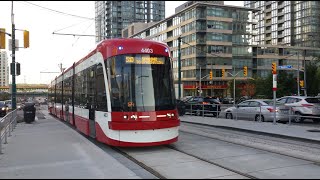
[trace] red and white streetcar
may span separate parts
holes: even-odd
[[[49,104],[48,109],[51,114],[74,125],[81,132],[96,139],[101,142],[114,146],[152,146],[172,143],[178,141],[178,130],[180,123],[176,105],[172,73],[172,67],[169,47],[163,43],[149,40],[135,39],[110,39],[105,40],[98,44],[96,48],[84,58],[74,64],[53,80],[49,86]]]

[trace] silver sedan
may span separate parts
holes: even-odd
[[[274,117],[274,112],[275,110],[276,114],[276,121],[288,121],[289,117],[288,116],[288,111],[284,110],[285,109],[284,105],[280,104],[281,103],[276,103],[276,109],[274,110],[273,103],[273,100],[269,99],[251,99],[242,102],[236,105],[236,107],[231,107],[224,110],[225,118],[228,119],[237,119],[244,120],[267,121],[273,121]]]

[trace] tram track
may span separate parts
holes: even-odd
[[[230,130],[223,128],[218,127],[214,127],[204,124],[198,124],[196,125],[192,123],[188,123],[184,122],[184,124],[190,124],[190,127],[201,127],[201,132],[197,134],[197,131],[183,130],[179,129],[182,132],[188,133],[208,138],[227,142],[239,145],[243,145],[249,147],[262,150],[267,152],[274,153],[285,156],[303,160],[310,161],[316,164],[320,165],[320,144],[315,144],[308,142],[304,142],[299,139],[289,138],[288,137],[284,138],[273,136],[269,134],[257,133],[252,133],[240,130]],[[202,127],[207,127],[209,131],[212,131],[212,127],[215,131],[215,134],[209,133]],[[238,141],[240,136],[243,140]],[[251,136],[254,134],[256,136]],[[218,130],[221,129],[221,131]]]
[[[180,149],[176,148],[171,145],[167,145],[167,147],[177,151],[181,153],[183,153],[187,155],[191,156],[200,160],[206,162],[215,166],[217,166],[227,170],[235,173],[248,178],[251,179],[258,179],[258,178],[253,176],[246,173],[241,172],[222,165],[205,159],[197,156],[190,153],[185,152]]]
[[[137,167],[133,168],[128,166],[126,162],[124,164],[142,178],[152,177],[154,179],[168,179],[175,178],[173,179],[200,178],[223,178],[230,177],[254,179],[264,178],[258,173],[260,172],[255,170],[245,171],[243,169],[234,167],[221,163],[221,158],[218,158],[217,161],[213,158],[202,156],[189,150],[179,146],[180,143],[185,144],[185,140],[181,139],[176,143],[169,145],[152,147],[134,148],[112,147],[96,141],[92,138],[83,136],[98,146],[106,152],[110,154],[111,150],[114,158],[120,160],[119,154],[123,156],[127,161],[131,161]],[[236,142],[213,136],[213,132],[218,133],[220,137],[227,137],[235,139],[239,139],[240,136],[252,139],[252,134],[245,132],[227,130],[230,132],[226,132],[226,129],[221,129],[221,133],[215,130],[218,129],[211,126],[183,123],[180,129],[180,137],[182,138],[186,136],[200,136],[204,138],[208,138],[208,143],[210,140],[216,140],[223,141],[228,143],[250,147],[272,153],[297,159],[312,161],[312,159],[308,158],[303,158],[301,157],[266,149],[252,145],[255,143],[247,145],[242,142]],[[202,171],[197,166],[198,164],[205,165],[200,167],[205,169],[216,168],[222,169],[229,172],[218,176],[202,174],[191,175],[190,170],[186,169],[190,166],[189,162],[197,162],[191,166],[194,168],[193,173]],[[297,146],[304,146],[308,148],[315,149],[320,151],[320,145],[308,143],[303,144],[303,142],[295,141],[281,140],[281,138],[277,138],[280,142],[278,143],[287,143],[288,146],[292,146],[293,150]],[[160,162],[154,163],[159,159],[154,160],[156,156],[160,157],[159,153],[154,156],[154,152],[161,153],[162,151],[161,157],[163,161],[167,161],[171,160],[173,162],[167,164]],[[187,160],[181,161],[175,161],[174,156],[188,156]],[[260,140],[267,141],[275,140],[265,136],[260,135]],[[164,166],[166,168],[178,169],[174,173],[170,171],[163,171]],[[311,162],[315,165],[320,166],[320,161],[315,160]],[[181,171],[180,167],[176,168],[179,164],[182,168],[186,167],[185,171]],[[145,175],[141,175],[136,171],[143,171]],[[185,129],[185,126],[189,126],[192,130]],[[139,170],[134,171],[138,166]],[[275,169],[277,168],[269,168],[269,170]],[[210,173],[210,171],[205,171],[205,173]],[[253,140],[253,142],[257,142],[257,140]],[[232,154],[228,156],[232,158]],[[180,174],[176,174],[178,170]],[[186,143],[193,143],[191,141]],[[259,138],[255,136],[254,138]],[[286,167],[283,166],[279,168]],[[75,130],[72,126],[70,126]],[[176,155],[172,156],[172,154]]]
[[[135,163],[145,170],[147,171],[156,177],[160,179],[167,179],[166,177],[162,175],[158,172],[156,170],[140,161],[132,156],[131,156],[127,153],[119,148],[115,147],[112,147],[110,148],[122,155]]]
[[[258,178],[253,176],[246,173],[241,172],[234,169],[229,168],[225,166],[207,160],[192,154],[185,152],[170,145],[166,145],[162,146],[172,150],[191,157],[195,158],[200,161],[206,162],[207,164],[219,167],[238,175],[242,176],[249,179],[258,179]],[[154,168],[147,164],[142,162],[141,159],[138,159],[126,152],[121,149],[123,148],[112,147],[113,150],[119,153],[135,163],[147,171],[152,174],[156,177],[160,179],[170,179],[174,177],[166,177],[159,172]]]

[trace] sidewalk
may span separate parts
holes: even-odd
[[[77,132],[71,129],[58,120],[51,117],[46,111],[42,111],[45,117],[40,119],[36,118],[36,121],[31,124],[22,123],[18,123],[8,140],[8,144],[3,144],[2,148],[3,154],[0,154],[0,179],[14,178],[33,179],[43,178],[44,179],[55,179],[59,178],[78,179],[88,178],[93,179],[99,178],[118,179],[139,179],[141,178],[114,158],[89,141]]]
[[[320,143],[320,127],[308,127],[296,125],[283,124],[279,123],[274,124],[271,122],[259,122],[243,120],[239,120],[219,118],[209,117],[204,117],[188,115],[180,116],[181,122],[189,122],[193,123],[206,124],[218,127],[224,127],[232,129],[237,129],[259,133],[263,133],[270,134],[276,136],[295,138],[302,140],[312,141]],[[319,132],[311,132],[307,130],[314,130]]]

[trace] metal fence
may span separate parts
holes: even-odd
[[[7,144],[8,142],[8,137],[12,136],[11,135],[11,133],[16,126],[17,124],[17,110],[13,110],[15,111],[12,111],[7,114],[1,119],[0,120],[0,154],[2,154],[2,144]]]
[[[276,109],[276,113],[273,112],[273,105],[268,105],[250,106],[240,107],[236,105],[232,111],[226,112],[226,108],[227,109],[234,106],[233,105],[227,104],[219,104],[221,105],[213,104],[189,104],[189,107],[186,107],[186,114],[200,116],[204,117],[205,116],[212,116],[216,118],[220,118],[240,120],[252,120],[260,122],[265,121],[273,121],[275,117],[276,122],[280,121],[284,122],[288,122],[290,124],[293,122],[302,122],[306,119],[312,120],[316,123],[320,123],[320,107],[312,106],[307,107],[305,106],[295,106],[281,105],[277,105]],[[244,112],[240,110],[246,108],[245,115],[241,115],[240,113],[244,114]],[[227,117],[227,114],[231,114],[231,116]],[[243,118],[245,116],[248,118]],[[220,106],[220,108],[216,107]],[[273,116],[276,115],[276,117]]]

